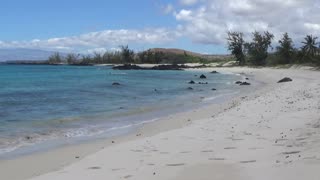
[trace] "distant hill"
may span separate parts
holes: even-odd
[[[189,51],[181,49],[171,48],[151,48],[153,49],[149,49],[154,52],[159,52],[168,53],[177,54],[184,55],[184,54],[196,56],[202,56],[202,54]]]
[[[54,52],[50,51],[41,50],[33,49],[26,49],[20,48],[18,49],[0,49],[0,62],[9,61],[25,61],[30,60],[34,61],[47,60],[50,55]]]
[[[181,49],[173,48],[152,48],[151,51],[156,52],[160,52],[172,54],[184,55],[185,54],[194,56],[209,59],[221,59],[228,58],[232,57],[232,55],[228,55],[210,54],[203,54],[194,52]]]

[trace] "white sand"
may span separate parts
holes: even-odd
[[[113,180],[122,179],[145,180],[157,179],[162,180],[231,180],[235,179],[244,180],[302,180],[320,180],[320,72],[300,69],[274,69],[224,68],[214,70],[242,73],[253,75],[256,80],[261,80],[265,85],[262,89],[254,90],[247,95],[242,95],[225,104],[219,105],[213,105],[181,114],[171,115],[165,120],[147,126],[140,130],[141,136],[117,141],[110,145],[110,141],[81,146],[85,151],[76,146],[61,150],[10,161],[0,163],[0,179],[6,180],[23,179],[32,176],[31,180]],[[291,77],[294,81],[288,83],[279,84],[275,82],[284,77]],[[75,153],[80,153],[83,158],[67,165],[74,157]],[[58,159],[62,159],[69,158],[56,169],[51,168],[59,166]],[[44,174],[48,170],[53,172]],[[242,87],[256,89],[252,87]]]

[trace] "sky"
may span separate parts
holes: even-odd
[[[0,48],[23,48],[86,53],[117,50],[120,45],[127,45],[138,52],[152,47],[175,48],[180,48],[201,53],[214,54],[227,54],[226,36],[228,31],[239,31],[244,33],[246,39],[250,40],[252,31],[271,31],[275,36],[275,45],[284,32],[288,32],[298,47],[305,35],[310,34],[320,37],[320,0],[314,0],[135,0],[119,0],[115,1],[103,0],[56,0],[52,1],[38,0],[0,0]]]

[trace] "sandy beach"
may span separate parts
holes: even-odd
[[[73,179],[82,180],[116,180],[120,179],[145,180],[260,180],[319,180],[320,174],[320,72],[304,68],[277,69],[265,68],[259,69],[234,67],[236,68],[225,68],[203,69],[208,72],[213,70],[236,73],[241,73],[250,78],[248,82],[258,82],[262,85],[256,87],[252,84],[247,92],[220,104],[213,104],[186,112],[169,115],[160,121],[145,125],[134,134],[128,136],[61,148],[47,152],[35,154],[10,160],[0,160],[0,180],[69,180]],[[276,83],[284,77],[291,77],[293,82],[281,83]]]

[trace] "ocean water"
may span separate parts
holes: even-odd
[[[234,85],[234,81],[241,79],[241,77],[233,74],[216,74],[204,73],[208,78],[204,80],[199,79],[201,72],[193,71],[147,71],[137,70],[127,71],[113,70],[109,67],[95,66],[57,66],[35,65],[0,65],[0,156],[27,148],[40,146],[52,142],[59,142],[92,139],[99,137],[106,137],[127,132],[144,123],[156,120],[163,115],[205,104],[219,97],[239,92],[239,86]],[[198,82],[208,82],[208,85],[191,85],[187,83],[191,80]],[[112,86],[112,82],[119,82],[121,86]],[[187,90],[191,86],[194,90]],[[211,91],[214,87],[218,91]]]

